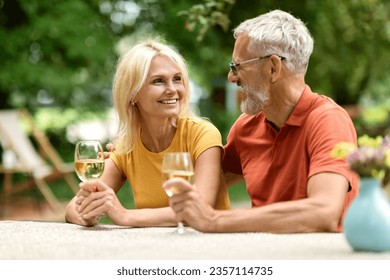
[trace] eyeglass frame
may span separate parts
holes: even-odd
[[[270,54],[265,56],[253,58],[242,62],[236,63],[232,60],[229,64],[230,69],[235,76],[238,74],[237,69],[236,67],[242,65],[246,64],[259,60],[271,57],[274,54]],[[286,59],[287,58],[279,55],[275,55],[277,56],[282,60]]]

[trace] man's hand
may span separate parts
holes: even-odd
[[[193,228],[204,232],[208,232],[213,231],[213,228],[215,225],[213,221],[215,216],[215,211],[205,200],[200,194],[194,185],[192,185],[187,181],[181,178],[174,178],[165,182],[163,186],[166,190],[174,187],[179,190],[177,194],[173,195],[170,199],[170,205],[174,212],[175,212],[177,221],[184,221],[188,224]]]
[[[106,148],[108,152],[104,152],[104,159],[108,159],[110,156],[110,152],[113,152],[115,149],[115,147],[113,143],[107,143],[106,146]]]

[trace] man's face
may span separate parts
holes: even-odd
[[[262,111],[269,98],[269,85],[263,74],[264,60],[259,60],[252,63],[241,65],[237,67],[237,75],[234,75],[232,71],[229,71],[228,78],[230,82],[235,83],[240,86],[243,94],[243,98],[240,106],[241,112],[251,115],[255,115]],[[248,52],[247,47],[249,43],[249,37],[245,35],[241,35],[236,39],[233,55],[233,62],[238,63],[258,56]]]
[[[264,78],[261,74],[256,80],[253,79],[247,83],[243,84],[241,88],[244,96],[240,105],[241,112],[251,115],[255,115],[262,111],[264,106],[267,102],[269,98],[269,93],[267,85]]]

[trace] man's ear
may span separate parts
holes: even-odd
[[[282,62],[280,58],[276,55],[272,55],[270,58],[271,64],[271,83],[277,82],[275,81],[280,77],[282,66]]]

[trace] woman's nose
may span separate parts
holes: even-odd
[[[176,92],[176,88],[173,82],[167,82],[166,87],[166,91],[171,92]]]

